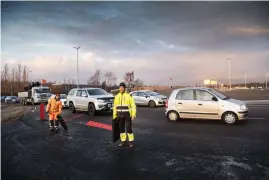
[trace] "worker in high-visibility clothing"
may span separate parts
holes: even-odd
[[[134,147],[134,135],[132,129],[132,120],[134,120],[136,116],[136,106],[133,98],[130,94],[126,92],[126,87],[125,83],[120,83],[119,88],[119,93],[115,96],[113,110],[113,120],[118,120],[119,122],[120,136],[121,141],[119,145],[119,147],[126,146],[127,137],[128,135],[129,145],[131,148]],[[126,125],[127,134],[126,136],[125,126]]]
[[[57,118],[57,115],[60,115],[62,110],[62,102],[60,100],[60,96],[61,95],[57,94],[55,96],[50,98],[48,101],[47,107],[46,108],[46,112],[49,113],[50,130],[53,131],[55,129],[56,132],[60,131],[59,130],[58,125],[59,127],[59,122]]]

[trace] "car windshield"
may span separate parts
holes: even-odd
[[[147,91],[146,93],[151,96],[155,96],[160,95],[159,93],[152,91]]]
[[[66,99],[68,97],[64,94],[61,94],[60,97],[62,99]]]
[[[212,93],[219,98],[223,100],[227,98],[227,97],[220,93],[212,89],[207,90]]]
[[[41,88],[43,89],[36,89],[35,92],[38,93],[50,93],[50,89],[46,88]]]
[[[89,94],[90,95],[92,96],[93,95],[108,95],[108,94],[105,90],[101,89],[89,89],[87,90]]]
[[[11,99],[16,99],[17,97],[16,96],[12,96]]]

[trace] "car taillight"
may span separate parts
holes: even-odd
[[[165,107],[168,108],[168,100],[166,100],[165,103]]]

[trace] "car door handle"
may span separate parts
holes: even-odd
[[[180,101],[178,104],[182,104]]]
[[[200,106],[202,106],[202,104],[197,104]]]

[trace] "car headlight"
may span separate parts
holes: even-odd
[[[246,110],[247,109],[246,105],[241,105],[240,108],[242,110]]]
[[[103,100],[99,99],[96,101],[101,102],[106,102]]]

